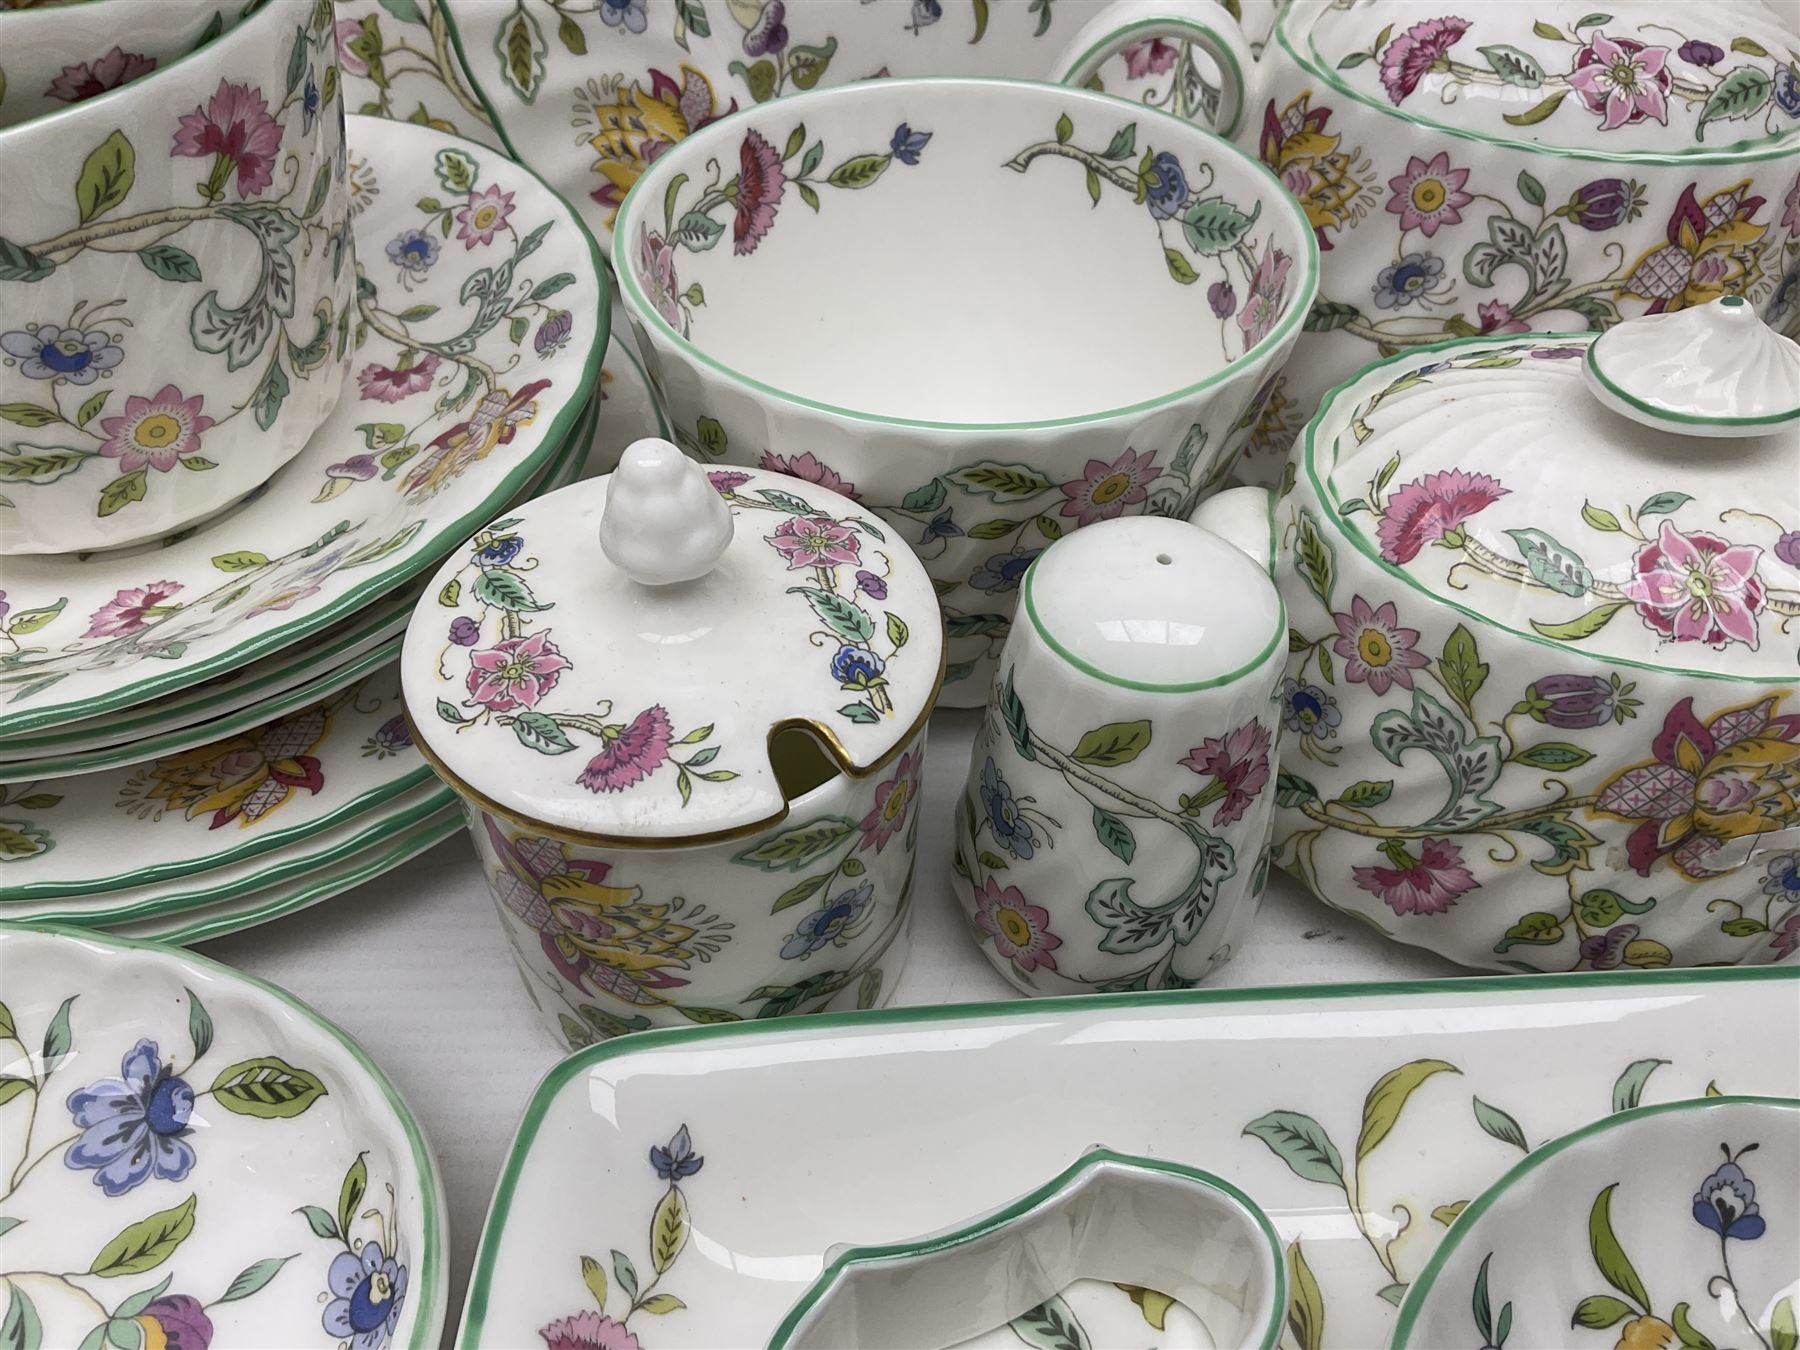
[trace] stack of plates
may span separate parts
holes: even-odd
[[[351,374],[335,411],[298,457],[241,506],[154,545],[90,554],[5,558],[0,604],[0,917],[101,926],[127,935],[189,942],[236,930],[312,903],[397,865],[460,828],[450,799],[411,744],[393,665],[421,576],[455,548],[471,547],[472,579],[481,577],[478,529],[516,502],[604,468],[632,438],[659,431],[647,384],[630,351],[616,348],[613,369],[602,371],[610,303],[591,239],[567,205],[529,171],[490,148],[428,127],[352,115],[347,134],[360,281]]]

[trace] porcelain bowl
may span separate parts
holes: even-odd
[[[0,127],[9,127],[132,82],[198,51],[236,22],[253,0],[159,0],[155,5],[127,0],[91,0],[83,5],[48,6],[12,11],[0,4],[0,51],[4,51],[5,88],[0,89]]]
[[[241,499],[299,451],[336,403],[346,367],[355,279],[341,103],[330,7],[280,0],[245,19],[196,56],[70,108],[0,131],[0,158],[16,175],[0,218],[0,554],[61,552],[109,547],[167,534]]]
[[[1301,212],[1263,168],[1192,123],[1086,91],[1004,81],[948,79],[875,81],[783,99],[716,124],[662,152],[626,198],[613,239],[613,268],[679,441],[715,462],[760,465],[821,483],[870,506],[920,552],[941,598],[950,641],[946,704],[979,704],[1012,614],[1021,575],[1045,545],[1076,527],[1141,511],[1184,515],[1223,478],[1310,306],[1317,256]]]

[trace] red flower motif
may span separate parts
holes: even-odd
[[[1183,812],[1193,815],[1212,801],[1223,799],[1211,821],[1216,828],[1226,826],[1241,818],[1269,781],[1271,738],[1267,730],[1253,719],[1222,738],[1206,738],[1178,762],[1192,771],[1214,781],[1200,793],[1182,799]]]
[[[156,58],[126,52],[116,45],[92,64],[82,63],[66,66],[46,90],[46,96],[71,105],[131,82],[157,68]]]
[[[1390,601],[1372,609],[1361,595],[1355,595],[1349,613],[1334,613],[1332,617],[1340,633],[1332,648],[1345,662],[1345,676],[1349,681],[1366,683],[1373,694],[1382,695],[1394,684],[1409,690],[1414,688],[1411,670],[1428,665],[1428,656],[1414,649],[1419,638],[1418,630],[1399,626],[1396,605]]]
[[[1040,968],[1055,971],[1058,967],[1052,952],[1063,944],[1049,929],[1049,912],[1043,907],[1031,904],[1017,887],[999,887],[991,877],[984,879],[975,892],[976,911],[973,917],[977,926],[993,938],[997,952],[1022,972],[1028,973]]]
[[[411,366],[403,369],[395,369],[372,363],[364,367],[357,377],[361,397],[366,400],[396,403],[428,388],[439,364],[438,355],[428,353]]]
[[[561,672],[572,665],[549,639],[549,628],[528,636],[504,639],[491,648],[471,653],[466,684],[471,700],[494,712],[503,712],[518,708],[530,709],[556,685]]]
[[[787,474],[851,498],[858,498],[855,485],[846,481],[830,467],[824,464],[810,451],[797,456],[781,456],[765,451],[758,462],[761,468]]]
[[[594,792],[617,792],[633,786],[645,779],[666,761],[673,737],[669,715],[659,704],[643,710],[628,726],[607,726],[606,731],[607,746],[588,763],[576,781]]]
[[[1672,87],[1673,73],[1668,67],[1669,47],[1650,46],[1631,38],[1611,39],[1597,29],[1578,53],[1567,81],[1590,111],[1604,115],[1599,129],[1608,131],[1649,119],[1667,125],[1667,96]]]
[[[748,130],[740,147],[740,169],[735,220],[733,226],[734,252],[741,255],[753,252],[772,225],[786,182],[780,156],[760,134]]]
[[[1380,551],[1387,561],[1401,565],[1414,559],[1425,545],[1441,541],[1448,533],[1510,491],[1494,477],[1457,470],[1432,472],[1397,489],[1390,497],[1377,530]]]
[[[206,107],[181,116],[171,155],[215,159],[215,167],[209,184],[216,192],[234,167],[240,200],[258,195],[270,185],[283,131],[271,115],[262,94],[246,85],[222,81]]]
[[[807,517],[791,516],[779,526],[767,540],[785,559],[791,571],[812,567],[828,567],[860,563],[859,544],[855,534],[850,528],[827,517]]]
[[[1380,79],[1392,102],[1397,105],[1414,92],[1423,77],[1442,61],[1450,47],[1467,32],[1471,22],[1460,17],[1446,16],[1415,24],[1389,44],[1380,56]]]
[[[1060,489],[1066,499],[1059,510],[1062,515],[1075,518],[1080,527],[1122,515],[1126,507],[1146,502],[1148,487],[1157,476],[1154,451],[1141,454],[1127,448],[1112,464],[1096,458],[1087,461],[1081,478],[1062,484]]]
[[[1759,644],[1758,615],[1765,603],[1764,584],[1754,575],[1762,550],[1755,546],[1734,546],[1713,536],[1697,532],[1685,535],[1665,518],[1657,541],[1646,545],[1634,559],[1634,576],[1620,588],[1647,626],[1673,641],[1701,641],[1718,648],[1737,640],[1756,650]]]
[[[1392,866],[1356,865],[1352,870],[1358,886],[1384,901],[1398,915],[1445,913],[1460,896],[1480,887],[1463,862],[1461,849],[1447,840],[1425,838],[1416,857],[1396,838],[1380,846]]]
[[[1165,73],[1173,66],[1178,54],[1178,48],[1172,43],[1157,37],[1125,46],[1120,53],[1126,63],[1128,80],[1138,80],[1150,75]]]
[[[921,755],[910,750],[902,756],[892,776],[877,787],[874,804],[858,825],[863,836],[858,846],[859,851],[873,849],[879,852],[905,824],[913,798],[918,794]]]
[[[119,590],[113,599],[91,614],[88,630],[82,635],[87,638],[120,636],[140,630],[163,609],[167,601],[183,589],[182,583],[165,580],[151,583],[144,587]]]

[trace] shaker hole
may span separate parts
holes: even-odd
[[[1167,553],[1160,553],[1156,555],[1156,562],[1165,566],[1171,565],[1173,560]]]

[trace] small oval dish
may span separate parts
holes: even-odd
[[[283,991],[204,959],[156,946],[40,928],[0,927],[6,1002],[0,1005],[0,1321],[10,1346],[118,1347],[311,1346],[374,1350],[437,1345],[445,1311],[445,1224],[436,1164],[418,1126],[388,1080],[351,1038]]]
[[[1563,1347],[1738,1346],[1793,1346],[1800,1279],[1800,1230],[1793,1220],[1800,1189],[1800,1099],[1736,1096],[1672,1102],[1617,1114],[1539,1148],[1466,1208],[1404,1299],[1390,1347]]]

